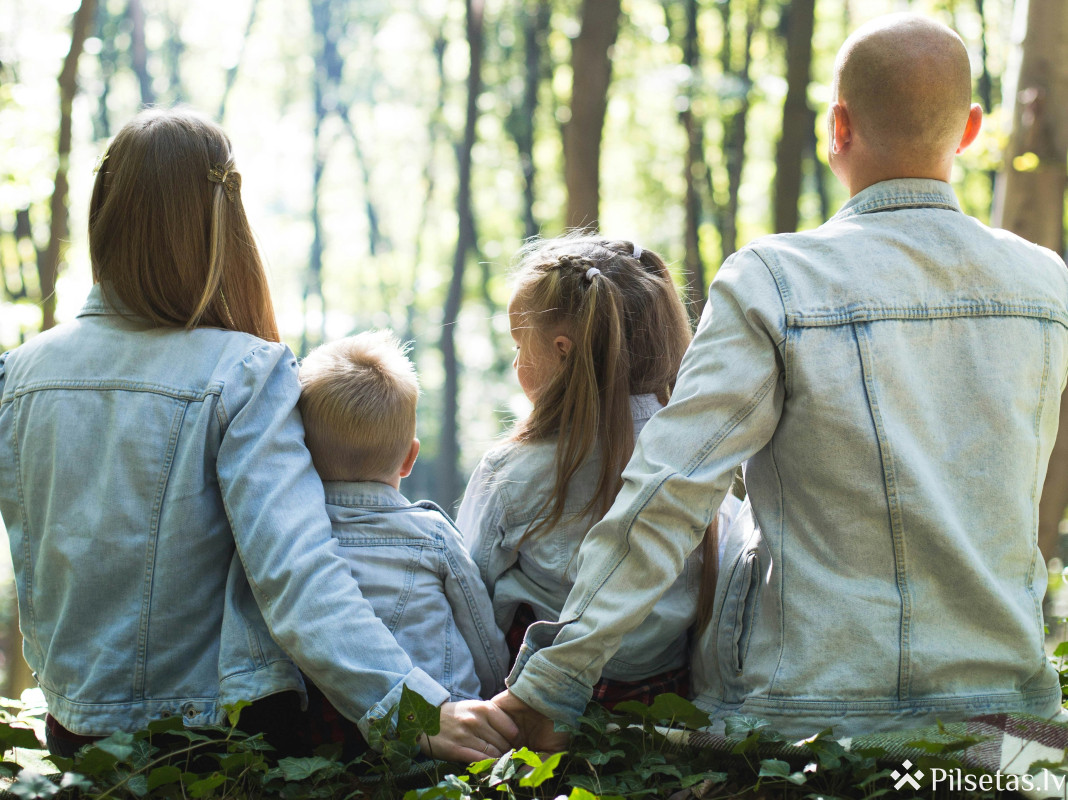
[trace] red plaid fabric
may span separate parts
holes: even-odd
[[[594,686],[591,700],[601,704],[611,711],[617,703],[629,700],[634,700],[650,706],[657,694],[673,693],[683,697],[690,697],[690,671],[687,666],[663,672],[638,681],[625,681],[603,678]],[[529,604],[520,604],[513,618],[512,624],[506,633],[506,640],[513,663],[521,648],[527,628],[539,619]]]

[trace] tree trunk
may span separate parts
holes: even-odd
[[[702,315],[707,291],[701,247],[701,226],[704,218],[702,196],[703,189],[708,183],[708,168],[704,153],[703,121],[698,119],[694,111],[694,87],[701,84],[701,72],[698,21],[698,0],[684,0],[685,25],[682,37],[683,64],[690,70],[685,87],[684,107],[679,114],[679,121],[686,135],[687,147],[684,162],[685,207],[684,236],[684,259],[683,266],[687,309],[692,323]],[[665,13],[670,23],[670,3],[665,2]]]
[[[798,227],[798,205],[801,193],[803,157],[814,123],[807,99],[812,51],[815,0],[795,0],[782,10],[787,16],[786,66],[788,89],[783,110],[782,129],[777,151],[774,202],[774,226],[776,232],[793,232]]]
[[[51,202],[51,222],[49,242],[43,258],[38,261],[39,282],[42,300],[42,331],[55,326],[56,284],[69,238],[67,198],[69,188],[68,173],[72,134],[72,103],[77,90],[77,71],[78,61],[95,15],[97,0],[82,0],[81,7],[73,14],[71,44],[58,79],[60,99],[60,122],[57,151],[58,163]]]
[[[443,315],[440,345],[445,373],[438,476],[439,482],[438,495],[449,510],[459,498],[462,490],[458,471],[459,463],[458,410],[460,366],[456,354],[455,333],[463,297],[464,269],[468,254],[476,247],[477,241],[471,201],[471,158],[476,136],[476,126],[478,115],[478,100],[482,84],[481,72],[483,44],[484,0],[466,0],[467,38],[470,56],[470,65],[467,86],[466,117],[463,140],[457,150],[458,160],[457,208],[459,227],[453,267]]]
[[[570,228],[597,229],[599,216],[599,163],[604,119],[607,106],[607,95],[611,77],[611,48],[616,41],[620,12],[620,0],[583,0],[581,31],[573,42],[572,55],[573,82],[570,106],[571,116],[563,131],[564,170],[567,195],[566,225]]]
[[[142,106],[152,106],[156,101],[152,80],[147,64],[148,52],[145,33],[145,13],[142,0],[129,0],[127,14],[131,27],[131,57],[133,70],[138,80]]]
[[[532,9],[529,4],[521,11],[524,45],[524,87],[522,104],[514,113],[513,129],[523,177],[523,207],[524,237],[529,238],[538,234],[540,227],[534,213],[535,191],[535,169],[533,153],[535,128],[535,120],[542,75],[542,55],[551,17],[551,6],[549,0],[538,0]]]
[[[1032,0],[1026,4],[1027,20],[1015,97],[1012,134],[1002,173],[997,180],[993,223],[1062,254],[1064,250],[1065,193],[1068,183],[1065,166],[1068,159],[1068,48],[1068,4],[1063,0]],[[1058,554],[1058,528],[1068,502],[1068,400],[1062,397],[1059,434],[1050,461],[1039,508],[1039,544],[1046,559]]]

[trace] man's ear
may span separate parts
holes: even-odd
[[[420,449],[420,442],[418,438],[414,438],[411,444],[407,455],[400,469],[400,478],[407,478],[411,473],[418,456]]]
[[[956,153],[960,153],[974,142],[980,130],[983,117],[982,107],[978,104],[972,104],[965,129],[959,145],[956,150]]]
[[[563,360],[569,353],[573,345],[572,341],[568,336],[560,335],[553,340],[553,345],[560,360]]]
[[[852,141],[852,131],[851,120],[847,108],[839,102],[833,102],[829,109],[829,119],[830,149],[832,153],[839,154],[849,147]]]

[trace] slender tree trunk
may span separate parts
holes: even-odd
[[[707,291],[701,247],[701,226],[704,219],[702,193],[708,181],[708,168],[704,154],[703,121],[697,118],[694,109],[694,87],[700,85],[701,72],[698,21],[699,8],[697,0],[685,0],[684,10],[685,18],[682,40],[683,64],[690,70],[685,89],[685,104],[678,117],[686,136],[687,146],[684,162],[685,206],[684,239],[684,277],[687,308],[692,322],[698,320],[704,308]],[[670,3],[665,3],[665,14],[670,18]]]
[[[611,47],[615,43],[619,26],[620,0],[583,0],[581,31],[573,42],[572,55],[573,80],[570,106],[571,116],[564,128],[563,139],[565,182],[568,194],[566,224],[570,228],[597,229],[599,216],[599,163],[604,120],[611,77]]]
[[[477,241],[471,202],[471,158],[476,136],[476,126],[478,115],[478,99],[482,85],[481,73],[483,48],[484,0],[466,0],[466,24],[470,61],[467,89],[466,117],[463,140],[457,151],[458,165],[457,211],[460,222],[453,267],[444,310],[442,335],[440,342],[445,374],[438,475],[439,479],[439,495],[448,509],[457,501],[462,490],[458,472],[459,460],[458,411],[460,367],[456,353],[455,334],[463,296],[464,270],[469,253],[476,247]]]
[[[747,121],[750,104],[749,93],[752,83],[749,75],[752,57],[752,41],[763,9],[763,0],[746,0],[746,25],[741,67],[733,73],[745,90],[739,102],[739,108],[724,121],[724,154],[727,168],[728,184],[728,202],[721,215],[721,252],[723,261],[737,250],[737,221],[741,181],[745,158],[745,149],[747,137]],[[725,29],[729,28],[729,3],[725,3]],[[730,38],[725,36],[725,48]]]
[[[524,87],[522,103],[514,117],[513,129],[523,176],[523,210],[524,234],[527,239],[538,234],[540,227],[534,213],[535,191],[535,169],[533,153],[535,130],[535,119],[538,103],[538,96],[542,75],[542,54],[551,18],[551,6],[549,0],[537,0],[536,4],[526,4],[521,14],[524,45]]]
[[[72,134],[72,106],[74,97],[77,92],[77,71],[78,61],[93,21],[96,9],[96,0],[83,0],[73,17],[71,44],[58,79],[60,98],[60,122],[57,151],[58,163],[51,202],[51,222],[49,242],[43,258],[38,261],[39,282],[42,300],[42,331],[55,326],[56,282],[62,265],[69,236],[67,198],[69,188],[68,173]]]
[[[993,223],[1062,254],[1064,250],[1065,193],[1068,183],[1065,166],[1068,159],[1068,24],[1068,3],[1063,0],[1032,0],[1026,5],[1027,19],[1015,96],[1013,130],[1002,173],[997,180]],[[1058,554],[1058,528],[1068,504],[1068,398],[1062,398],[1059,433],[1050,461],[1039,508],[1039,544],[1046,559]]]
[[[776,233],[796,231],[798,224],[798,205],[800,197],[803,171],[803,158],[811,133],[813,121],[807,98],[811,62],[814,21],[815,0],[795,0],[782,11],[787,15],[786,67],[788,88],[783,110],[782,130],[777,150],[774,201],[774,225]]]
[[[142,0],[129,0],[127,8],[127,16],[131,26],[131,57],[133,70],[138,80],[142,106],[153,105],[156,101],[152,80],[147,64],[148,51],[145,33],[145,13]]]

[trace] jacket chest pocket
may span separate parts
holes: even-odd
[[[753,629],[753,624],[760,598],[761,566],[758,550],[752,549],[742,553],[732,569],[719,618],[719,634],[718,638],[719,660],[724,677],[742,675]]]

